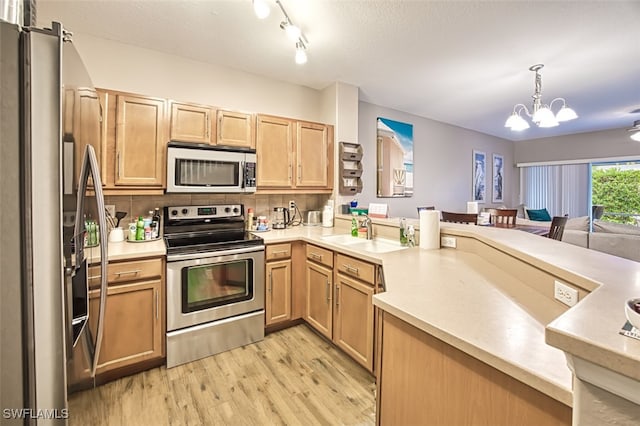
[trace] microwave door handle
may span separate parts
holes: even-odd
[[[240,164],[240,178],[241,188],[246,188],[246,163],[245,161],[241,161]]]

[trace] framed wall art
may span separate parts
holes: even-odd
[[[492,181],[492,203],[501,203],[505,200],[503,199],[504,179],[504,159],[502,155],[497,154],[493,154],[492,162],[493,166]]]
[[[413,182],[413,125],[379,117],[377,121],[377,197],[411,197],[414,191]]]
[[[472,200],[481,203],[485,203],[486,191],[486,153],[481,151],[473,150],[473,195]]]

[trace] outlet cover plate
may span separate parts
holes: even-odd
[[[568,306],[574,306],[578,301],[578,291],[575,289],[555,279],[554,288],[554,298],[559,301]]]
[[[448,236],[445,236],[441,237],[441,247],[457,248],[456,247],[456,238],[454,237]]]

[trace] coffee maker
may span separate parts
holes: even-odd
[[[272,229],[285,229],[290,223],[290,215],[288,207],[274,207],[272,217]]]

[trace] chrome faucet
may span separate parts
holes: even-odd
[[[367,240],[371,240],[373,239],[372,226],[372,222],[370,218],[366,215],[363,215],[366,217],[360,222],[360,227],[366,227],[366,238]]]

